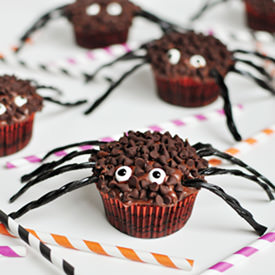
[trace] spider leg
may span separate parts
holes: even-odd
[[[220,93],[224,101],[224,110],[226,117],[228,127],[235,140],[239,141],[242,139],[238,131],[234,121],[233,118],[231,102],[230,101],[228,89],[224,82],[223,78],[216,69],[212,69],[210,73],[214,78],[216,82],[220,89]]]
[[[238,201],[233,197],[229,195],[221,188],[219,186],[204,182],[196,180],[190,180],[186,182],[185,181],[184,185],[189,187],[202,188],[206,189],[220,197],[230,206],[244,219],[252,226],[257,233],[257,234],[261,236],[267,229],[266,227],[258,223],[254,220],[253,216],[249,211],[242,207]]]
[[[112,82],[110,86],[104,94],[96,100],[90,108],[86,110],[84,114],[86,115],[89,114],[103,102],[111,93],[114,89],[122,83],[124,79],[134,72],[139,68],[146,64],[147,64],[147,60],[142,61],[144,62],[138,64],[133,67],[128,71],[123,74],[116,82]]]
[[[15,194],[11,197],[9,201],[12,202],[13,202],[30,188],[36,184],[47,179],[61,174],[67,172],[75,170],[85,169],[94,167],[94,163],[88,162],[83,163],[77,164],[77,163],[65,165],[54,170],[51,170],[39,175],[35,178],[27,183]]]
[[[262,187],[267,194],[270,200],[274,200],[274,197],[268,185],[260,180],[258,177],[244,173],[242,171],[235,169],[223,169],[214,167],[210,167],[210,168],[203,169],[198,172],[202,175],[208,176],[215,175],[220,175],[229,174],[237,176],[243,177],[250,180],[255,182],[259,184],[258,185]]]
[[[37,200],[31,202],[25,205],[17,211],[16,212],[12,212],[9,216],[15,219],[20,217],[25,214],[31,210],[42,206],[54,200],[67,193],[78,189],[85,186],[96,182],[97,181],[97,177],[87,177],[83,179],[78,181],[74,181],[67,184],[58,189],[49,192],[44,195]]]
[[[208,10],[216,6],[216,5],[229,1],[227,0],[218,0],[214,2],[211,0],[207,0],[205,3],[197,13],[190,18],[191,23],[192,22],[198,19]],[[211,3],[212,2],[214,3]]]
[[[71,107],[81,105],[88,102],[86,101],[88,100],[81,100],[74,102],[62,102],[56,99],[54,99],[50,97],[43,97],[44,100],[57,104],[62,106]]]
[[[35,176],[37,176],[45,173],[66,162],[79,156],[89,154],[93,154],[99,151],[92,149],[90,150],[78,151],[74,151],[69,153],[62,158],[56,161],[45,163],[40,166],[32,172],[28,174],[26,174],[21,177],[21,181],[22,183],[27,181],[31,179]]]
[[[261,74],[265,77],[267,77],[267,79],[271,81],[272,80],[272,76],[266,71],[264,67],[256,65],[255,63],[249,60],[241,59],[239,58],[235,58],[235,61],[243,63],[248,65],[254,68],[255,69]]]
[[[36,89],[46,89],[57,92],[58,95],[62,95],[62,92],[59,88],[51,86],[41,85],[37,84],[36,87]]]
[[[256,82],[259,86],[268,91],[273,95],[275,95],[275,89],[267,82],[261,79],[256,77],[249,72],[237,69],[238,68],[232,67],[230,71],[247,77],[251,79]]]
[[[193,146],[197,150],[197,154],[201,157],[210,156],[217,156],[223,159],[227,160],[232,163],[238,165],[243,168],[250,172],[254,175],[261,179],[263,181],[275,191],[275,187],[273,183],[268,180],[268,179],[253,168],[248,165],[239,159],[233,156],[226,153],[222,152],[215,148],[214,148],[209,144],[198,143]]]
[[[248,54],[253,55],[262,59],[271,61],[271,62],[275,63],[275,58],[273,58],[273,57],[262,54],[256,51],[248,51],[240,49],[236,49],[232,52],[235,53]]]
[[[16,50],[15,53],[19,53],[19,52],[23,47],[25,45],[26,41],[35,31],[44,27],[51,19],[60,17],[64,16],[64,8],[68,5],[65,5],[58,7],[51,10],[40,17],[25,33],[21,36],[20,40],[20,44]]]

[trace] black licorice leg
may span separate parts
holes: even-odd
[[[97,108],[111,93],[114,89],[122,83],[124,79],[128,77],[129,75],[133,73],[138,69],[144,65],[147,64],[147,60],[143,62],[136,65],[128,71],[121,76],[117,81],[112,83],[105,93],[95,101],[91,107],[84,112],[85,116],[89,114]]]
[[[262,59],[271,61],[271,62],[275,63],[275,58],[273,58],[273,57],[262,54],[256,51],[248,51],[240,49],[236,49],[231,52],[235,53],[239,53],[253,55]]]
[[[223,189],[218,186],[209,183],[197,181],[195,180],[189,180],[191,181],[184,182],[184,186],[191,187],[199,188],[203,188],[206,189],[220,197],[230,206],[243,218],[252,226],[257,233],[260,236],[264,234],[264,233],[267,229],[266,227],[260,224],[255,221],[252,214],[247,210],[243,208],[237,200],[233,197],[227,194]]]
[[[272,80],[272,76],[266,71],[264,67],[257,65],[251,61],[249,60],[237,58],[235,58],[235,61],[238,62],[246,64],[250,66],[256,70],[265,77],[267,77],[268,80]]]
[[[260,180],[258,177],[244,173],[242,171],[235,169],[223,169],[215,167],[212,167],[208,168],[199,170],[199,173],[202,175],[207,176],[218,175],[222,175],[229,174],[242,177],[255,182],[259,184],[260,188],[261,186],[268,196],[270,200],[274,200],[274,197],[268,185]]]
[[[54,99],[50,97],[43,97],[44,100],[57,104],[63,106],[68,107],[72,107],[81,105],[88,102],[86,101],[88,100],[81,100],[74,102],[62,102],[56,99]]]
[[[259,178],[263,181],[275,191],[275,187],[273,183],[253,168],[245,163],[239,159],[233,156],[226,153],[222,152],[217,149],[212,147],[212,145],[208,144],[198,143],[193,146],[197,151],[197,153],[200,157],[215,156],[219,157],[239,166],[242,167],[251,173]]]
[[[58,152],[74,147],[84,146],[88,145],[93,146],[99,146],[104,144],[107,142],[95,140],[91,140],[89,141],[85,141],[77,143],[74,143],[59,147],[53,149],[46,154],[42,159],[42,161],[43,161],[49,157],[51,155]]]
[[[74,163],[76,164],[71,164],[65,165],[54,170],[50,170],[44,173],[39,175],[35,178],[27,183],[16,193],[10,198],[9,202],[12,203],[30,188],[38,183],[47,179],[61,174],[67,172],[75,170],[85,169],[89,168],[93,168],[95,164],[90,162],[87,162],[83,163],[79,163],[81,164]]]
[[[96,149],[90,149],[88,150],[78,151],[74,151],[69,153],[60,159],[58,160],[46,163],[43,164],[36,169],[32,172],[28,174],[26,174],[21,177],[21,181],[22,183],[28,181],[34,177],[45,173],[66,162],[79,156],[84,155],[91,155],[99,151],[95,150]]]
[[[16,49],[15,53],[19,53],[19,52],[23,47],[25,44],[27,39],[37,30],[42,28],[52,19],[58,18],[64,16],[64,8],[68,5],[65,5],[58,7],[51,10],[40,17],[24,34],[24,35],[21,36],[20,41],[21,42],[17,49]]]
[[[36,87],[36,89],[45,89],[57,92],[58,95],[62,95],[63,94],[61,90],[59,88],[51,86],[41,85],[37,84]]]
[[[230,131],[236,141],[240,141],[242,139],[241,136],[238,131],[234,121],[233,118],[231,102],[230,101],[228,89],[224,82],[223,78],[219,73],[217,70],[213,69],[214,70],[211,70],[210,74],[215,80],[220,89],[220,93],[224,101],[224,110],[226,117],[227,124]]]
[[[268,83],[261,79],[256,77],[249,72],[238,69],[234,67],[229,71],[242,75],[251,79],[259,85],[259,86],[268,91],[273,95],[275,95],[275,89]]]
[[[218,0],[214,2],[210,0],[208,0],[197,13],[190,18],[191,23],[192,22],[200,18],[205,12],[211,8],[215,7],[216,5],[229,1],[227,0]],[[211,3],[212,2],[214,3]]]
[[[38,199],[27,204],[21,208],[17,211],[10,214],[9,215],[10,217],[15,219],[20,217],[22,216],[31,210],[42,206],[52,201],[69,192],[76,190],[80,188],[96,182],[97,181],[97,177],[88,177],[78,181],[74,181],[67,184],[58,189],[49,192]]]

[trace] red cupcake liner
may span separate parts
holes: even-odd
[[[111,225],[112,225],[120,231],[134,237],[143,238],[157,238],[172,234],[182,228],[190,217],[198,191],[196,191],[185,198],[181,201],[174,205],[168,206],[160,206],[134,203],[129,205],[122,203],[119,199],[111,198],[108,194],[100,193],[101,195],[105,210],[106,216]]]
[[[267,13],[260,13],[252,7],[249,3],[245,2],[245,5],[247,17],[247,23],[250,28],[257,31],[266,31],[271,33],[275,33],[275,13],[265,14]]]
[[[79,46],[90,49],[106,47],[115,44],[121,44],[126,42],[128,37],[128,32],[129,28],[123,29],[125,30],[114,32],[106,33],[102,33],[90,34],[84,31],[79,31],[75,29],[75,36],[76,42]]]
[[[34,118],[34,114],[32,114],[29,118],[23,121],[9,125],[6,125],[0,126],[0,157],[12,154],[20,150],[26,146],[29,142],[31,138],[32,134],[33,122]]]
[[[210,80],[206,82],[196,81],[194,79],[187,77],[178,78],[174,79],[170,79],[166,77],[162,77],[156,74],[155,75],[155,79],[157,87],[158,94],[160,98],[169,103],[180,106],[189,107],[199,107],[207,105],[215,101],[219,95],[219,88],[215,81]]]

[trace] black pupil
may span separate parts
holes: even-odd
[[[118,172],[118,175],[121,176],[125,176],[127,172],[126,169],[122,168],[124,169],[120,169]]]
[[[155,171],[154,173],[153,171],[153,177],[157,179],[161,177],[161,173],[159,171]]]

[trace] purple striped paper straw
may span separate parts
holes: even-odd
[[[231,255],[225,259],[208,268],[207,270],[201,273],[201,275],[212,275],[223,274],[242,263],[243,262],[247,259],[248,259],[253,255],[258,253],[271,246],[271,244],[275,244],[275,230],[272,231],[260,237],[255,241],[249,245],[242,248]]]
[[[8,257],[12,258],[21,257],[25,257],[26,255],[26,247],[24,246],[0,246],[0,257]]]

